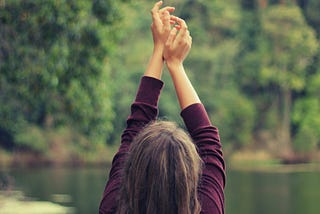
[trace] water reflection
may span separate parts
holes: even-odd
[[[288,171],[280,173],[276,169],[275,172],[269,171],[259,171],[229,170],[228,173],[226,191],[226,213],[231,214],[268,214],[272,213],[291,214],[319,214],[318,198],[320,198],[320,171],[305,171],[301,170],[296,172]],[[36,200],[49,201],[54,202],[69,207],[74,207],[77,214],[81,214],[98,213],[98,207],[108,173],[108,169],[100,168],[53,168],[49,169],[34,169],[12,170],[1,173],[12,178],[15,189],[22,190],[26,196],[30,197]]]
[[[73,207],[77,210],[75,213],[79,214],[98,213],[98,207],[102,192],[105,184],[105,180],[107,176],[107,170],[94,168],[90,169],[70,168],[53,168],[49,169],[34,169],[12,170],[4,172],[14,178],[14,182],[15,188],[23,191],[26,196],[35,200],[50,201],[58,203],[64,206]]]
[[[319,187],[320,189],[320,171],[314,171],[313,172],[307,171],[306,172],[300,171],[296,172],[288,171],[283,173],[267,171],[258,172],[242,171],[229,171],[226,192],[227,213],[237,213],[268,214],[272,213],[287,214],[318,214],[320,209],[317,201],[320,196]]]

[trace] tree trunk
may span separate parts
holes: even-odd
[[[290,129],[291,125],[291,115],[292,99],[292,95],[290,89],[285,86],[280,88],[280,110],[279,108],[280,116],[280,122],[277,136],[278,136],[279,149],[278,151],[280,156],[284,159],[292,159],[293,154],[291,138],[291,133]]]

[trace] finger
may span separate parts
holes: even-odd
[[[170,13],[174,11],[176,9],[172,7],[167,7],[160,9],[160,10],[159,12],[161,20],[165,19],[163,18],[169,15],[169,19],[171,18],[170,15]]]
[[[176,22],[180,21],[182,19],[174,15],[171,15],[171,19],[175,21]]]
[[[174,25],[176,22],[174,17],[176,17],[174,15],[170,15],[170,25]]]
[[[188,30],[188,28],[185,21],[182,19],[178,17],[176,17],[174,18],[177,24],[176,28],[180,31],[179,32],[177,36],[176,40],[181,41],[186,38]]]
[[[163,17],[161,19],[164,26],[164,30],[168,32],[170,31],[170,25],[171,27],[170,20],[170,15],[168,11],[165,11]]]
[[[151,11],[151,12],[155,11],[153,12],[158,12],[160,7],[163,3],[163,1],[159,1],[155,3],[154,6]]]
[[[167,15],[168,13],[170,16],[171,11],[169,10],[162,10],[162,8],[159,12],[161,18]]]
[[[187,31],[187,38],[190,45],[192,44],[192,36],[191,36],[189,31]]]
[[[158,1],[151,10],[152,19],[153,21],[156,25],[160,23],[161,22],[159,14],[159,10],[160,6],[164,3],[162,1]]]
[[[188,28],[186,22],[182,19],[178,17],[175,17],[175,20],[179,26],[180,26],[181,30],[186,31]]]
[[[166,7],[160,9],[159,12],[162,13],[165,11],[169,11],[167,12],[171,13],[175,11],[175,8],[170,6],[166,6]]]
[[[167,40],[166,45],[167,47],[171,47],[173,44],[175,40],[177,32],[176,28],[173,28],[170,32],[170,33]]]
[[[181,28],[181,26],[179,25],[175,25],[174,28],[175,28],[179,31]]]
[[[176,30],[180,30],[184,24],[185,27],[186,26],[185,21],[180,18],[176,16],[172,15],[171,15],[170,19],[170,23],[173,23],[177,25],[173,26],[178,29]]]
[[[187,37],[192,37],[190,35],[190,31],[188,29],[186,32]]]
[[[170,15],[169,19],[170,25],[174,25],[176,22],[176,20],[175,22],[173,18],[172,20],[173,15]]]
[[[176,16],[172,15],[171,16],[171,20],[175,21],[177,24],[181,26],[181,28],[183,28],[187,29],[188,28],[186,22],[182,19]]]

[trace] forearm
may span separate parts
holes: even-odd
[[[199,99],[198,95],[190,81],[186,73],[182,64],[180,63],[173,63],[167,62],[168,69],[172,78],[173,82],[179,102],[180,106],[182,110],[191,105],[197,103],[201,103],[200,99]]]
[[[164,62],[163,61],[163,46],[158,45],[160,46],[154,46],[153,52],[150,59],[144,74],[144,76],[147,76],[155,78],[160,80],[161,79]]]

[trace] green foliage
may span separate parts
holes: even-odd
[[[218,100],[216,109],[218,110],[211,113],[211,117],[218,127],[220,131],[223,143],[226,148],[237,149],[247,146],[252,144],[253,137],[252,134],[254,126],[254,121],[256,114],[254,106],[252,102],[245,97],[241,95],[236,91],[228,90],[226,91],[220,91],[216,99]]]
[[[293,143],[294,146],[298,151],[309,152],[313,151],[320,146],[320,110],[320,93],[319,95],[320,87],[320,73],[319,67],[316,73],[314,70],[313,73],[307,77],[307,86],[305,90],[305,96],[300,97],[295,104],[293,111],[293,123],[296,127],[295,132],[295,137]]]
[[[253,102],[257,113],[255,118],[254,133],[256,139],[260,140],[259,132],[264,133],[267,129],[270,136],[275,136],[276,144],[280,146],[282,144],[287,146],[286,148],[290,150],[291,136],[290,130],[293,125],[290,120],[291,115],[296,101],[294,95],[306,90],[308,86],[309,80],[308,74],[312,72],[307,70],[312,62],[313,58],[318,50],[318,43],[314,30],[308,26],[299,8],[293,4],[284,5],[275,4],[264,9],[260,9],[251,1],[242,0],[242,19],[240,23],[239,33],[240,37],[240,48],[236,63],[237,65],[239,86],[242,90]],[[294,135],[293,141],[298,141],[294,138],[300,138],[301,135]],[[285,138],[280,136],[288,136]]]
[[[118,35],[121,16],[119,2],[109,1],[64,0],[30,1],[15,0],[6,2],[0,9],[0,62],[0,80],[1,86],[0,101],[7,104],[0,107],[0,127],[6,130],[12,135],[19,135],[19,140],[28,126],[55,128],[61,126],[73,127],[86,136],[93,142],[104,142],[113,129],[111,121],[113,114],[111,107],[110,72],[106,58],[114,49]]]
[[[298,128],[294,139],[293,144],[297,151],[302,151],[307,152],[314,151],[320,144],[320,116],[319,118],[320,112],[320,100],[318,96],[318,98],[314,97],[315,98],[305,98],[297,101],[294,107],[293,121],[298,124]]]
[[[262,26],[261,21],[261,15],[257,7],[256,1],[241,0],[241,9],[238,27],[237,30],[237,34],[239,38],[239,43],[240,43],[235,62],[236,70],[237,70],[235,75],[240,87],[244,93],[253,96],[260,93],[261,88],[261,84],[259,74],[260,69],[261,71],[261,64],[263,52],[263,46],[264,42],[261,38],[261,30]]]
[[[251,135],[254,122],[255,110],[251,101],[241,94],[235,81],[235,74],[234,61],[238,46],[236,42],[232,39],[228,39],[210,49],[203,47],[194,47],[186,63],[186,67],[190,70],[190,76],[213,122],[219,127],[222,139],[225,146],[231,148],[239,148],[249,144],[253,141]]]
[[[43,134],[48,131],[65,129],[78,137],[70,138],[74,149],[81,152],[100,145],[91,145],[87,142],[102,142],[106,140],[111,144],[118,142],[138,86],[139,81],[152,51],[152,39],[150,29],[151,19],[149,11],[153,4],[149,1],[75,0],[60,0],[34,1],[12,0],[0,5],[0,107],[0,129],[10,133],[18,144],[43,152],[51,146],[48,135]],[[317,0],[299,1],[302,10],[294,3],[280,4],[276,1],[264,8],[259,8],[258,1],[242,0],[213,1],[209,0],[193,1],[178,0],[180,1],[164,1],[165,5],[171,5],[176,7],[175,15],[185,18],[193,38],[193,47],[185,63],[186,70],[209,114],[214,124],[218,126],[224,145],[230,149],[245,147],[259,139],[259,133],[265,133],[269,136],[277,136],[285,120],[291,133],[294,149],[301,151],[309,151],[319,146],[319,93],[320,89],[319,62],[319,18],[318,14],[319,4]],[[166,84],[160,100],[160,117],[182,123],[179,114],[180,110],[170,78],[165,69],[163,79]]]
[[[298,0],[298,2],[303,11],[307,21],[313,27],[317,33],[318,37],[318,40],[320,37],[320,18],[319,14],[320,6],[320,2],[317,0]]]
[[[47,151],[49,146],[48,141],[45,134],[44,133],[39,127],[30,125],[26,126],[18,132],[15,136],[15,141],[19,147],[24,148],[32,149],[33,151],[43,153]]]
[[[290,131],[291,124],[290,120],[291,114],[297,114],[292,110],[296,100],[291,98],[293,93],[305,90],[307,87],[307,68],[318,50],[318,43],[315,32],[307,25],[303,16],[300,10],[297,6],[291,6],[274,6],[265,11],[263,15],[263,28],[269,48],[269,53],[265,55],[261,72],[261,78],[268,84],[274,85],[279,89],[275,91],[280,94],[278,103],[280,119],[286,126],[288,131]],[[308,122],[300,122],[297,135],[292,135],[294,144],[296,149],[303,150],[310,150],[315,144],[315,131],[309,128]],[[302,139],[307,139],[305,143],[301,145]],[[285,128],[280,131],[284,132]],[[296,104],[299,106],[302,104]]]
[[[319,95],[320,87],[320,67],[317,68],[319,69],[315,71],[315,74],[309,76],[308,80],[308,84],[306,89],[307,93],[311,95],[316,98],[320,99],[320,93]]]
[[[284,88],[288,88],[294,90],[302,90],[305,86],[305,79],[306,69],[316,52],[318,47],[318,45],[314,31],[306,24],[301,12],[297,6],[275,6],[269,8],[263,15],[263,30],[269,45],[270,50],[272,54],[265,55],[263,62],[264,65],[261,71],[261,78],[265,81],[274,83]]]

